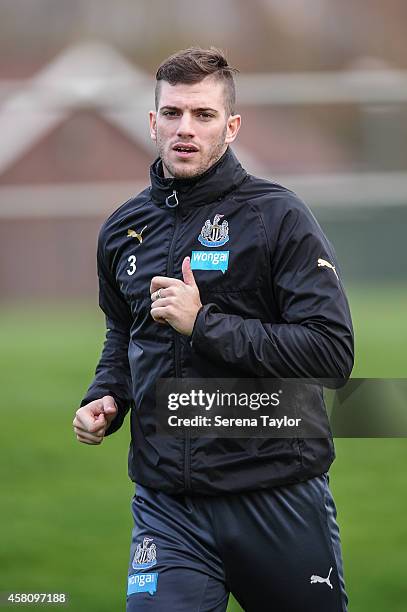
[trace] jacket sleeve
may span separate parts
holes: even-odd
[[[274,230],[275,223],[262,214],[270,255],[271,288],[270,299],[275,302],[280,319],[275,323],[223,313],[216,304],[206,304],[198,313],[191,339],[192,348],[210,359],[244,369],[248,374],[257,377],[347,379],[350,375],[353,365],[353,331],[349,307],[339,275],[338,265],[332,248],[310,210],[300,201],[295,201],[294,205],[286,210],[278,230]],[[322,259],[329,264],[318,265]]]
[[[129,307],[118,290],[114,277],[109,270],[104,256],[100,237],[99,239],[97,262],[99,285],[99,305],[105,315],[106,325],[106,336],[101,356],[97,366],[94,379],[80,405],[82,406],[94,400],[99,399],[106,395],[110,395],[114,397],[118,409],[118,413],[107,430],[106,435],[113,433],[120,428],[131,404],[131,377],[128,356],[128,350],[132,317]]]

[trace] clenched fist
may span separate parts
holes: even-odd
[[[150,286],[150,291],[152,303],[150,312],[153,319],[158,323],[171,325],[176,331],[184,335],[191,335],[198,312],[202,305],[199,290],[192,271],[189,257],[185,257],[183,261],[182,268],[183,281],[174,278],[157,276],[152,279]]]
[[[78,441],[88,444],[98,445],[102,442],[107,429],[117,414],[117,406],[112,396],[105,396],[101,399],[95,400],[78,409],[75,417],[73,421],[74,430]]]

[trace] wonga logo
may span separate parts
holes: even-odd
[[[139,574],[133,574],[128,577],[128,584],[127,595],[143,592],[148,592],[151,596],[155,593],[157,589],[158,573],[141,573]]]
[[[191,269],[200,270],[221,270],[224,274],[228,268],[229,255],[229,251],[192,251],[191,262]]]

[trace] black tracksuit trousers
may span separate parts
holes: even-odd
[[[344,585],[339,535],[334,502],[328,484],[328,475],[324,474],[304,482],[265,490],[216,496],[169,495],[138,485],[132,503],[134,519],[129,569],[127,599],[127,612],[225,612],[230,591],[246,612],[346,612],[347,598]]]

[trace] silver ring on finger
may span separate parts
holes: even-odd
[[[159,289],[158,290],[156,294],[156,300],[160,299],[161,297],[161,288]]]

